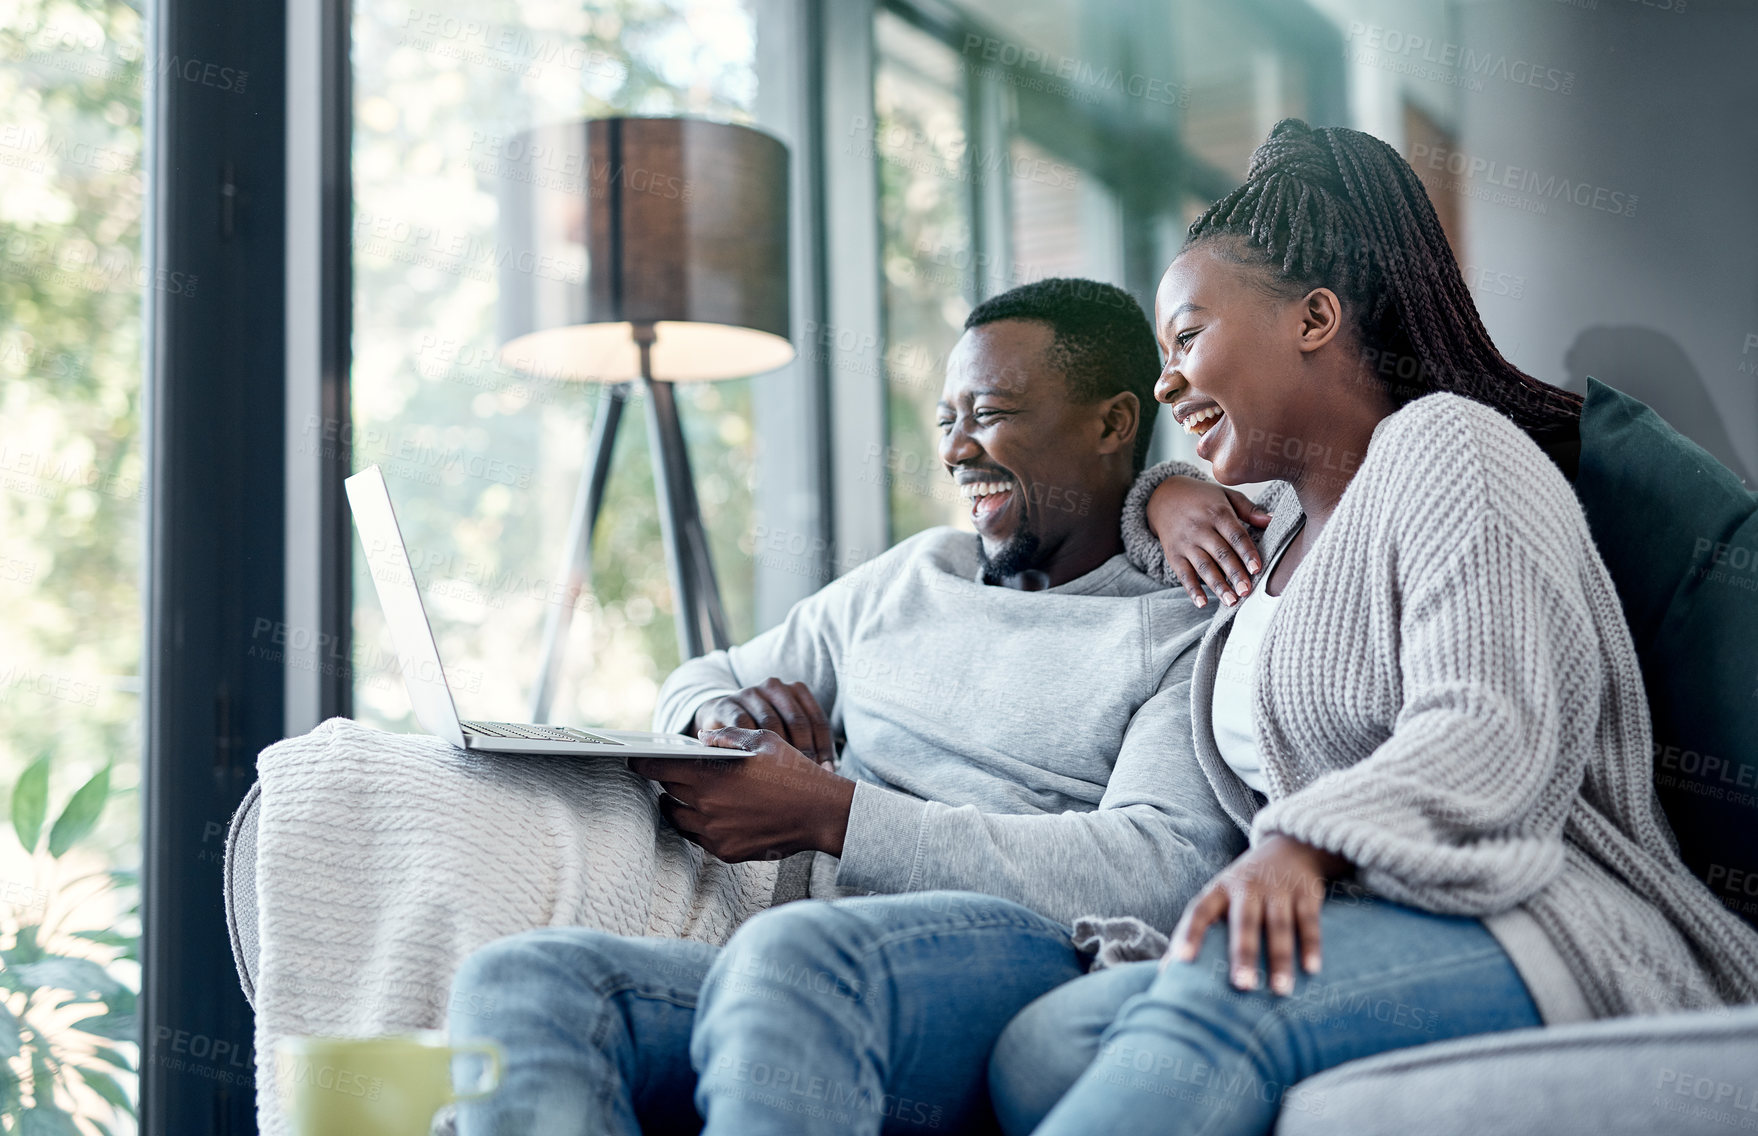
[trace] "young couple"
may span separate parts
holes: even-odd
[[[646,762],[672,824],[723,859],[785,857],[774,908],[747,922],[724,947],[554,928],[504,939],[470,958],[455,981],[484,1012],[452,1021],[456,1037],[497,1039],[510,1058],[501,1092],[460,1112],[461,1133],[765,1132],[1268,1133],[1297,1082],[1334,1065],[1401,1046],[1534,1025],[1758,1000],[1758,938],[1683,868],[1653,794],[1647,704],[1620,606],[1571,489],[1581,402],[1514,369],[1489,342],[1419,180],[1393,150],[1367,135],[1287,120],[1254,155],[1245,184],[1202,214],[1158,287],[1152,331],[1127,295],[1089,282],[1043,281],[978,306],[950,361],[940,412],[940,458],[971,504],[977,538],[940,528],[914,537],[824,588],[751,643],[683,665],[665,685],[659,720],[745,754],[725,764]],[[1223,484],[1276,483],[1258,506],[1170,466],[1138,473],[1158,400],[1169,408]]]

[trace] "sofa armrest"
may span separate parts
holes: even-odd
[[[1557,1133],[1593,1133],[1597,1136],[1711,1136],[1758,1128],[1758,1005],[1728,1009],[1616,1019],[1495,1034],[1414,1047],[1342,1065],[1305,1081],[1278,1118],[1276,1136],[1477,1136],[1553,1136]]]
[[[248,1002],[255,1008],[255,977],[259,956],[256,874],[257,836],[261,782],[253,784],[232,818],[227,836],[224,865],[224,901],[232,952],[243,992]]]

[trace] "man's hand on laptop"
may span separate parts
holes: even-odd
[[[705,703],[698,709],[690,732],[699,737],[704,731],[729,727],[773,731],[799,751],[828,769],[834,769],[834,748],[827,716],[805,683],[788,682],[772,677],[758,684]]]
[[[685,837],[727,862],[780,858],[806,849],[841,854],[856,784],[812,760],[773,731],[730,727],[703,729],[697,736],[706,744],[744,752],[739,760],[631,758],[628,765],[637,773],[660,783],[666,791],[660,802],[662,813]]]

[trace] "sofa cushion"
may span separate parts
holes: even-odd
[[[1301,1083],[1279,1116],[1275,1136],[1482,1136],[1554,1136],[1577,1133],[1599,1136],[1717,1136],[1758,1129],[1758,1005],[1734,1009],[1619,1019],[1494,1034],[1410,1048],[1340,1066]]]
[[[1602,557],[1617,587],[1640,660],[1654,724],[1656,788],[1688,866],[1720,899],[1758,927],[1758,715],[1758,500],[1735,475],[1640,402],[1589,378],[1581,424],[1581,456],[1575,487]]]

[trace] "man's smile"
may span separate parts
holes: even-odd
[[[965,499],[971,501],[971,516],[974,524],[980,528],[989,528],[1012,503],[1016,483],[1010,479],[987,478],[964,481],[959,484],[959,494]]]

